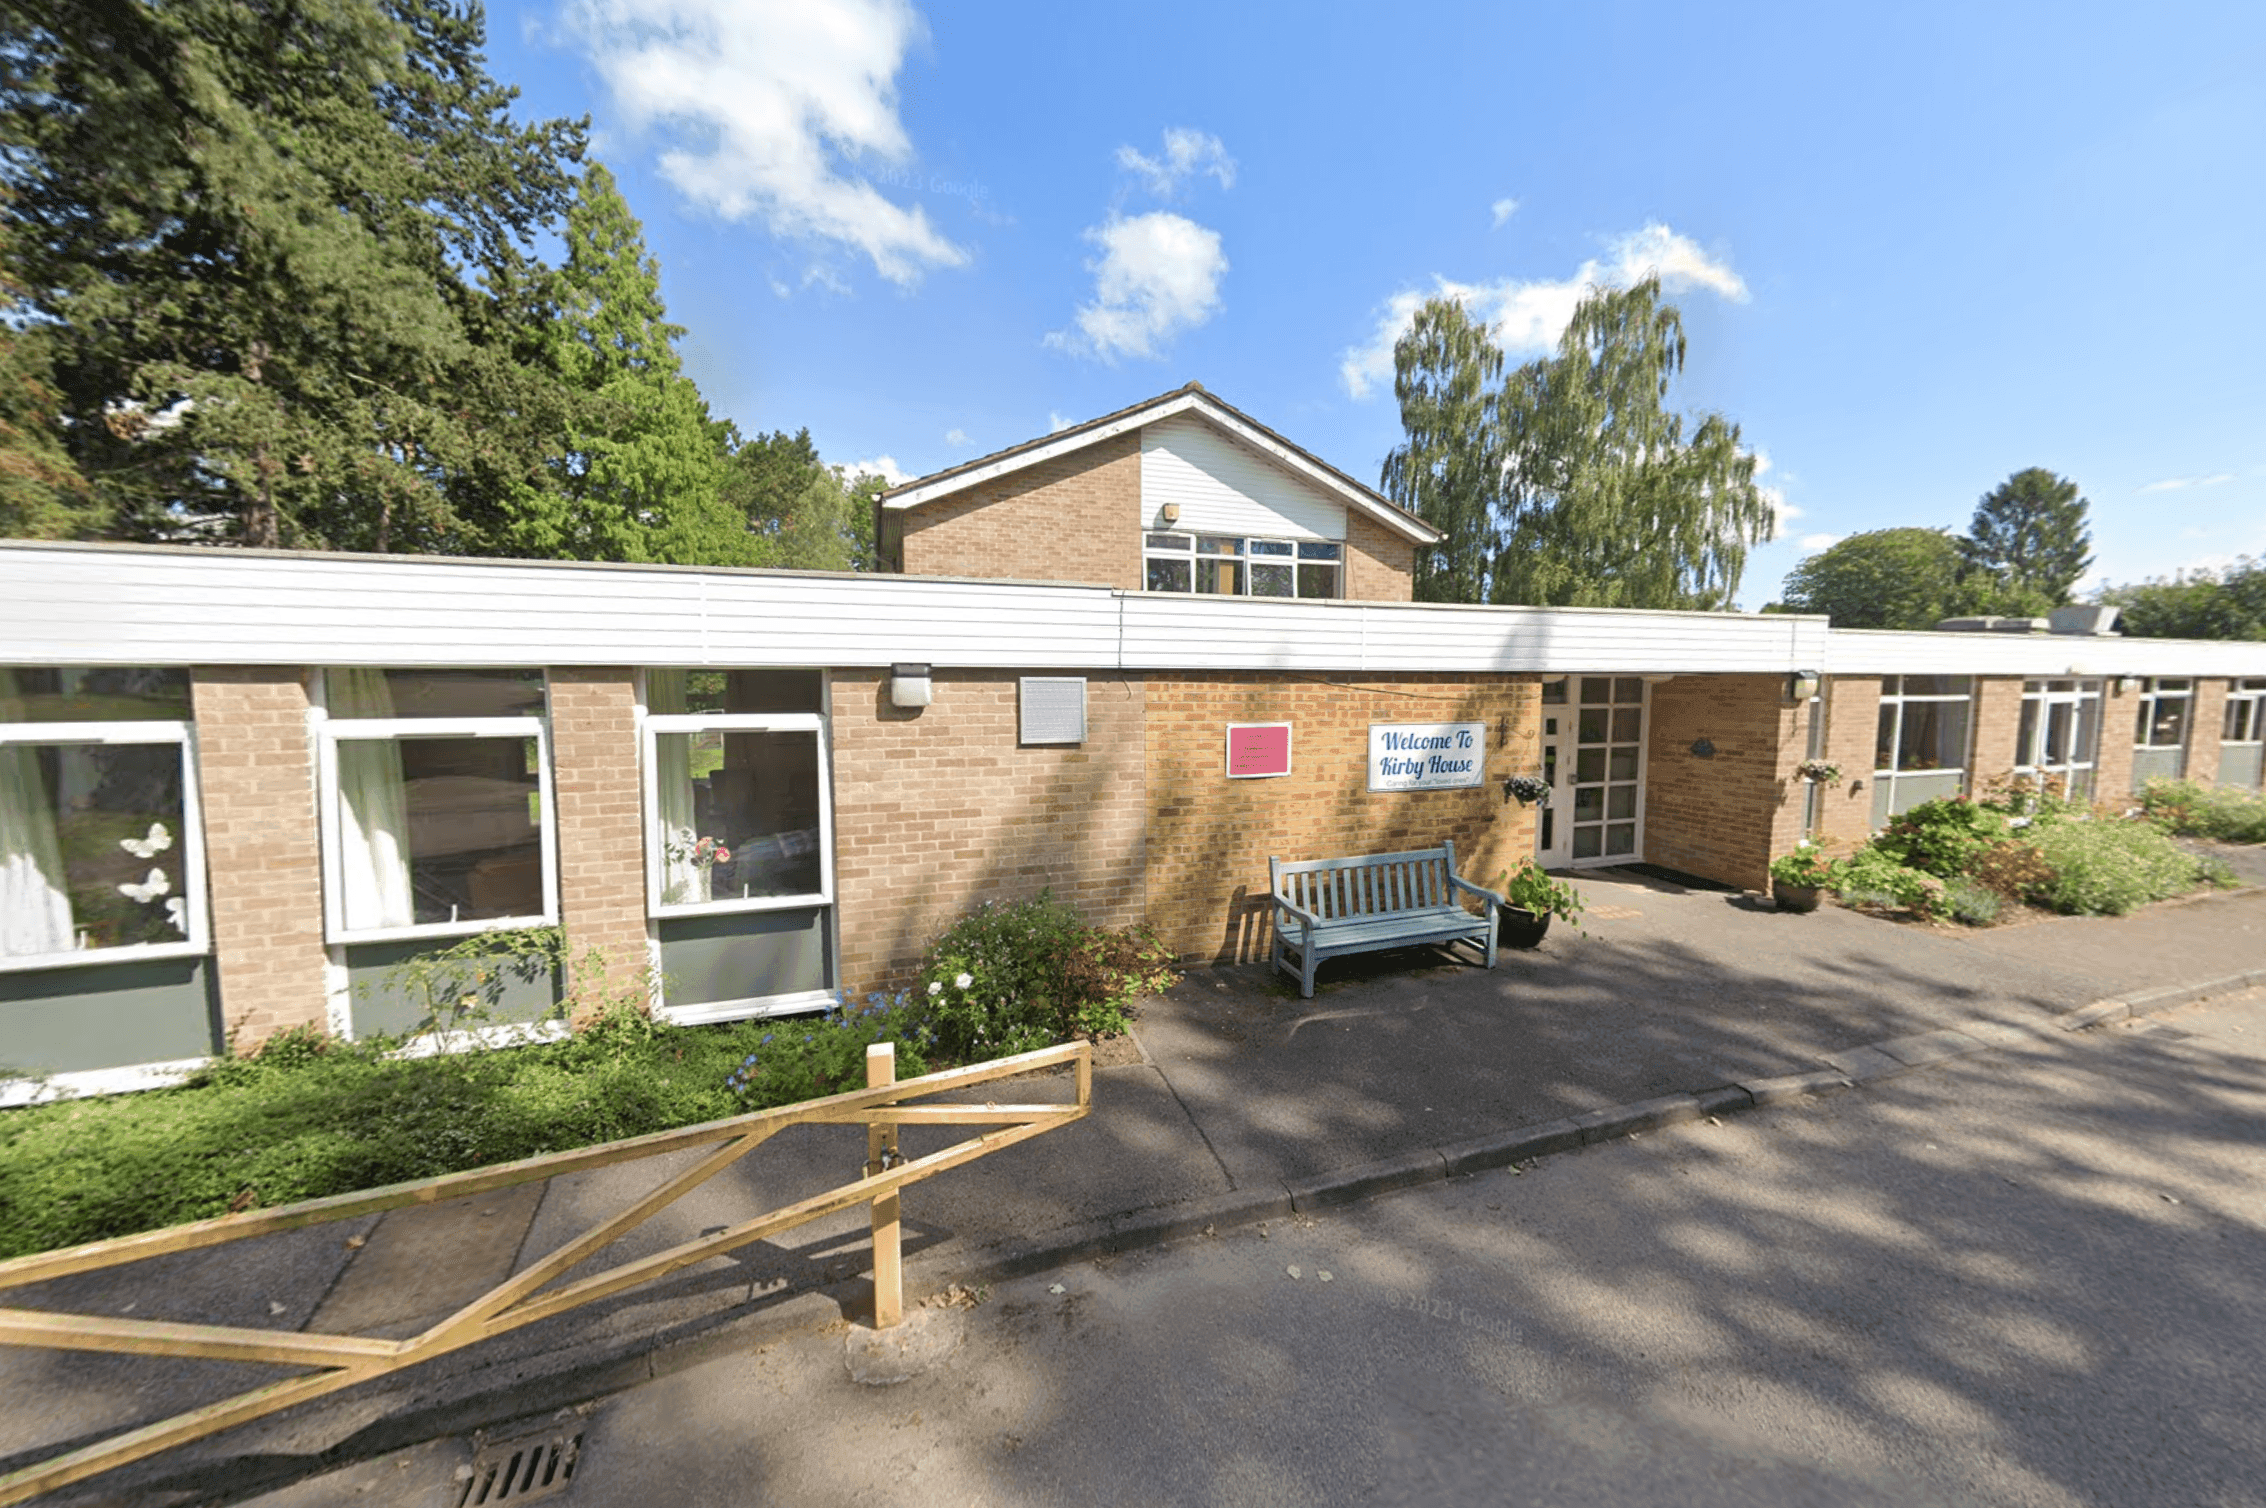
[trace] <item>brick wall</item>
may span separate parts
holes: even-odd
[[[2095,801],[2121,808],[2129,803],[2132,793],[2133,756],[2139,691],[2120,692],[2118,678],[2108,678],[2104,684],[2100,745],[2095,777]]]
[[[898,980],[937,932],[984,900],[1019,900],[1047,889],[1097,923],[1126,926],[1141,918],[1144,851],[1144,687],[1138,679],[1088,676],[1088,739],[1083,746],[1019,746],[1018,674],[1007,672],[954,672],[936,676],[932,706],[914,712],[889,705],[887,676],[877,671],[844,671],[832,683],[833,782],[843,983],[861,989]]]
[[[1842,784],[1822,792],[1817,838],[1828,850],[1841,855],[1866,841],[1870,833],[1878,716],[1882,682],[1879,677],[1834,677],[1827,680],[1827,727],[1825,759],[1843,771]]]
[[[2209,784],[2216,783],[2218,777],[2220,749],[2223,733],[2228,682],[2224,679],[2200,679],[2195,682],[2189,750],[2186,766],[2188,779]]]
[[[316,822],[315,769],[309,729],[305,671],[290,667],[200,667],[191,672],[215,960],[225,1024],[239,1053],[286,1027],[326,1021],[326,988],[321,871]]]
[[[574,959],[593,947],[603,950],[608,962],[607,992],[632,988],[648,966],[639,752],[636,733],[634,672],[619,668],[554,668],[549,672],[550,725],[559,866],[560,916]],[[579,989],[599,982],[577,979]]]
[[[1806,744],[1803,708],[1785,705],[1783,674],[1681,676],[1653,685],[1650,696],[1643,844],[1645,861],[1748,889],[1767,889],[1770,858],[1793,847],[1801,835],[1804,791],[1792,774]],[[1711,756],[1695,755],[1693,745],[1703,740],[1713,746]]]
[[[1137,431],[1088,446],[902,514],[902,568],[908,574],[1071,581],[1135,590],[1141,588],[1140,439]]]
[[[1503,796],[1502,779],[1538,767],[1538,688],[1532,677],[1340,677],[1327,684],[1256,673],[1150,679],[1148,690],[1147,916],[1183,959],[1225,962],[1266,958],[1270,950],[1268,858],[1304,859],[1397,851],[1455,841],[1459,871],[1483,885],[1534,849],[1534,813]],[[1484,782],[1476,789],[1371,794],[1367,788],[1368,729],[1371,722],[1485,722],[1490,730]],[[1229,780],[1225,773],[1225,724],[1288,720],[1293,726],[1293,775],[1281,778]]]
[[[1970,750],[1968,756],[1967,794],[1976,798],[1986,795],[1994,784],[2010,779],[2016,763],[2024,683],[2022,678],[1980,677],[1975,680],[1975,698],[1971,711]]]
[[[1402,601],[1412,600],[1414,545],[1409,539],[1388,529],[1350,507],[1346,511],[1348,531],[1345,594],[1348,599]]]

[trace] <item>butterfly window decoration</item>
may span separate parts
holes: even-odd
[[[171,888],[169,880],[162,869],[152,868],[144,881],[138,884],[130,882],[118,884],[117,889],[128,898],[140,904],[148,904],[168,894]]]
[[[130,838],[120,839],[120,846],[136,858],[151,859],[157,854],[170,849],[174,839],[167,828],[162,822],[153,822],[144,838]]]

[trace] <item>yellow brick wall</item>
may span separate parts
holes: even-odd
[[[621,668],[554,668],[549,672],[550,726],[559,867],[560,918],[576,961],[593,946],[604,952],[609,972],[603,986],[609,994],[632,989],[644,977],[648,965],[639,750],[636,736],[634,671]],[[599,982],[577,979],[578,990]]]
[[[1456,842],[1459,872],[1485,885],[1534,849],[1534,813],[1503,796],[1503,779],[1538,767],[1538,689],[1533,677],[1434,676],[1289,678],[1256,672],[1151,679],[1148,688],[1147,916],[1183,959],[1225,962],[1266,958],[1270,947],[1268,858],[1305,859],[1387,852]],[[1485,779],[1477,789],[1372,794],[1366,787],[1370,723],[1483,721],[1489,727]],[[1225,773],[1225,724],[1276,721],[1293,724],[1293,775],[1283,778],[1230,780]]]
[[[947,672],[935,677],[932,705],[916,712],[890,706],[885,673],[844,670],[832,680],[833,783],[843,984],[858,990],[900,981],[935,934],[983,901],[1014,901],[1048,890],[1096,923],[1122,927],[1142,918],[1145,689],[1138,679],[1089,674],[1087,681],[1088,738],[1083,746],[1020,746],[1017,672]]]
[[[903,513],[902,562],[906,574],[1067,581],[1137,590],[1142,586],[1139,435],[1136,431],[1088,446],[1054,460],[1033,465],[950,497]]]
[[[1971,712],[1971,739],[1968,760],[1967,794],[1980,799],[2011,779],[2016,762],[2024,679],[2005,677],[1977,677],[1974,683],[1974,700]]]
[[[224,1023],[240,1053],[288,1027],[325,1023],[326,983],[315,775],[304,670],[292,667],[197,667],[191,674],[214,950]]]
[[[1842,769],[1842,783],[1823,792],[1820,808],[1821,817],[1816,836],[1831,853],[1843,854],[1868,840],[1870,828],[1879,708],[1882,683],[1881,677],[1832,676],[1827,683],[1827,727],[1825,759]]]
[[[2195,680],[2190,741],[2186,769],[2187,779],[2214,785],[2218,779],[2220,750],[2224,729],[2225,707],[2229,682],[2222,678]]]
[[[1785,676],[1777,674],[1679,676],[1653,685],[1650,694],[1643,844],[1645,861],[1744,888],[1766,890],[1771,857],[1791,849],[1800,837],[1804,791],[1793,773],[1806,745],[1805,709],[1784,703]],[[1702,743],[1713,751],[1703,756],[1692,751]]]
[[[1347,566],[1344,594],[1351,600],[1412,601],[1414,544],[1405,537],[1386,528],[1348,507]]]

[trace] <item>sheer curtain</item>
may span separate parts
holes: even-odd
[[[686,734],[657,734],[655,741],[656,756],[654,772],[657,817],[661,839],[661,893],[663,904],[682,904],[706,901],[709,870],[693,861],[692,852],[698,836],[695,829],[695,800],[691,774],[692,735]],[[687,673],[681,669],[652,669],[646,673],[646,704],[649,715],[674,715],[688,712]]]
[[[72,915],[55,818],[33,745],[0,745],[0,956],[28,956],[71,951],[74,939]],[[13,716],[18,694],[14,672],[0,668],[0,721]]]
[[[342,739],[336,744],[340,801],[340,867],[343,922],[350,929],[408,926],[416,920],[410,875],[406,793],[398,743],[390,739]],[[332,719],[392,717],[395,708],[382,669],[333,669],[328,672],[329,714]]]

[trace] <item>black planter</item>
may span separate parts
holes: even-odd
[[[1779,909],[1797,913],[1810,913],[1819,908],[1822,887],[1814,886],[1796,886],[1773,880],[1772,893]]]
[[[1536,947],[1546,935],[1552,918],[1550,913],[1535,913],[1513,906],[1505,905],[1499,912],[1498,941],[1501,947],[1526,949]]]

